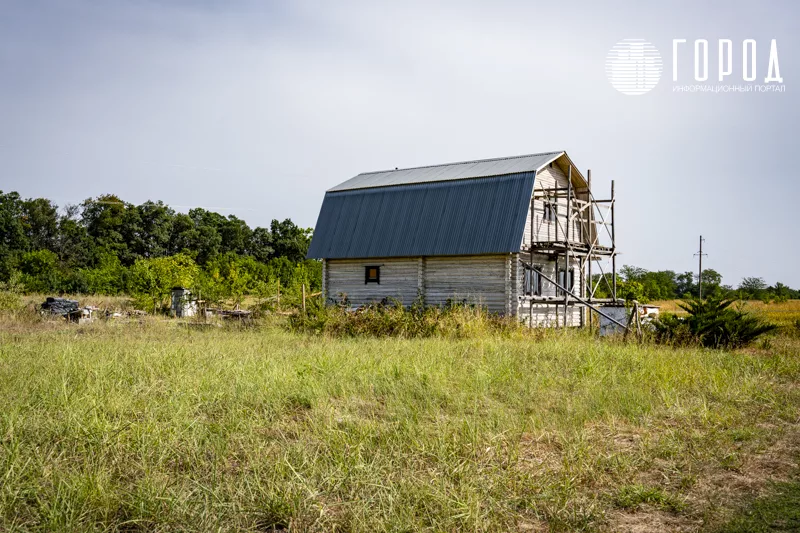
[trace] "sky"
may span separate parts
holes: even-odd
[[[721,272],[724,283],[736,286],[744,275],[800,287],[800,240],[797,236],[797,126],[800,121],[800,4],[793,2],[579,2],[434,1],[362,2],[176,1],[0,0],[0,191],[17,191],[24,197],[48,197],[61,206],[110,192],[134,204],[160,199],[182,211],[196,206],[238,216],[253,226],[267,226],[272,219],[290,218],[303,227],[314,226],[325,190],[361,172],[565,149],[580,170],[592,169],[594,195],[604,197],[615,179],[618,262],[654,270],[696,271],[699,234],[706,238],[704,266]],[[606,56],[617,42],[644,38],[657,48],[665,64],[658,84],[644,95],[627,95],[613,88],[605,72]],[[676,92],[676,86],[765,85],[772,38],[776,41],[782,85],[783,92]],[[743,81],[742,41],[756,40],[756,82]],[[732,74],[718,83],[718,39],[732,40]],[[694,80],[695,42],[708,40],[708,81]],[[678,49],[678,82],[673,81],[673,39],[687,39]]]

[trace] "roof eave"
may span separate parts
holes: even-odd
[[[558,155],[553,158],[542,165],[537,169],[537,173],[547,166],[551,163],[556,161],[562,157],[566,158],[568,165],[573,169],[573,173],[572,177],[574,181],[577,177],[577,179],[581,186],[588,188],[588,182],[579,169],[572,161],[565,150]]]

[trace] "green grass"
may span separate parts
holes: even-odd
[[[794,532],[800,531],[800,480],[790,482],[774,483],[770,485],[768,494],[759,498],[740,512],[729,522],[717,530],[718,533],[761,533]]]
[[[649,504],[661,509],[676,512],[681,511],[684,507],[683,501],[657,487],[648,487],[640,485],[625,485],[619,491],[614,499],[614,503],[619,507],[625,509],[636,509],[642,504]]]
[[[552,333],[533,338],[334,339],[293,334],[279,328],[191,330],[166,320],[72,326],[43,323],[0,331],[0,531],[269,531],[289,528],[298,531],[501,531],[543,528],[558,531],[613,529],[614,512],[643,513],[652,505],[681,517],[716,516],[692,498],[694,485],[709,472],[734,470],[789,432],[800,414],[798,340],[777,338],[770,353],[727,352],[602,342],[576,333]]]

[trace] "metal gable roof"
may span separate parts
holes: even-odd
[[[328,192],[419,183],[423,183],[505,175],[510,174],[535,171],[558,158],[566,152],[560,151],[510,157],[470,161],[412,168],[362,173],[332,188]]]
[[[533,162],[510,162],[506,160],[495,160],[493,174],[501,169],[503,174],[489,179],[459,179],[453,170],[441,170],[452,165],[424,168],[429,169],[440,168],[439,180],[431,181],[431,173],[423,183],[406,182],[401,186],[391,186],[380,178],[381,185],[362,185],[358,187],[334,188],[326,193],[308,253],[310,258],[356,258],[507,253],[519,250],[534,182],[535,171],[509,172],[522,166],[529,167]],[[474,164],[483,162],[458,163],[472,166],[468,173],[476,172]],[[421,178],[422,172],[413,178]]]

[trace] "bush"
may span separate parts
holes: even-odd
[[[678,305],[690,315],[686,318],[667,314],[654,322],[656,338],[659,342],[673,344],[699,344],[711,348],[737,348],[749,344],[762,335],[775,330],[777,326],[737,309],[732,309],[733,300],[718,298],[711,298],[704,300],[693,300]]]
[[[19,295],[13,292],[9,291],[0,290],[0,312],[7,311],[18,311],[23,308],[22,300]]]
[[[529,330],[516,319],[488,313],[480,307],[457,304],[443,307],[426,307],[416,304],[407,310],[400,302],[390,301],[363,307],[354,310],[341,306],[334,307],[322,305],[321,300],[313,299],[306,314],[296,314],[289,319],[289,328],[293,331],[321,334],[337,337],[402,337],[406,338],[439,336],[454,338],[474,337],[489,334],[521,334]]]
[[[59,268],[57,255],[51,251],[47,250],[38,250],[23,254],[20,261],[20,269],[22,273],[22,283],[26,291],[31,292],[41,292],[58,291],[61,285],[63,276]]]

